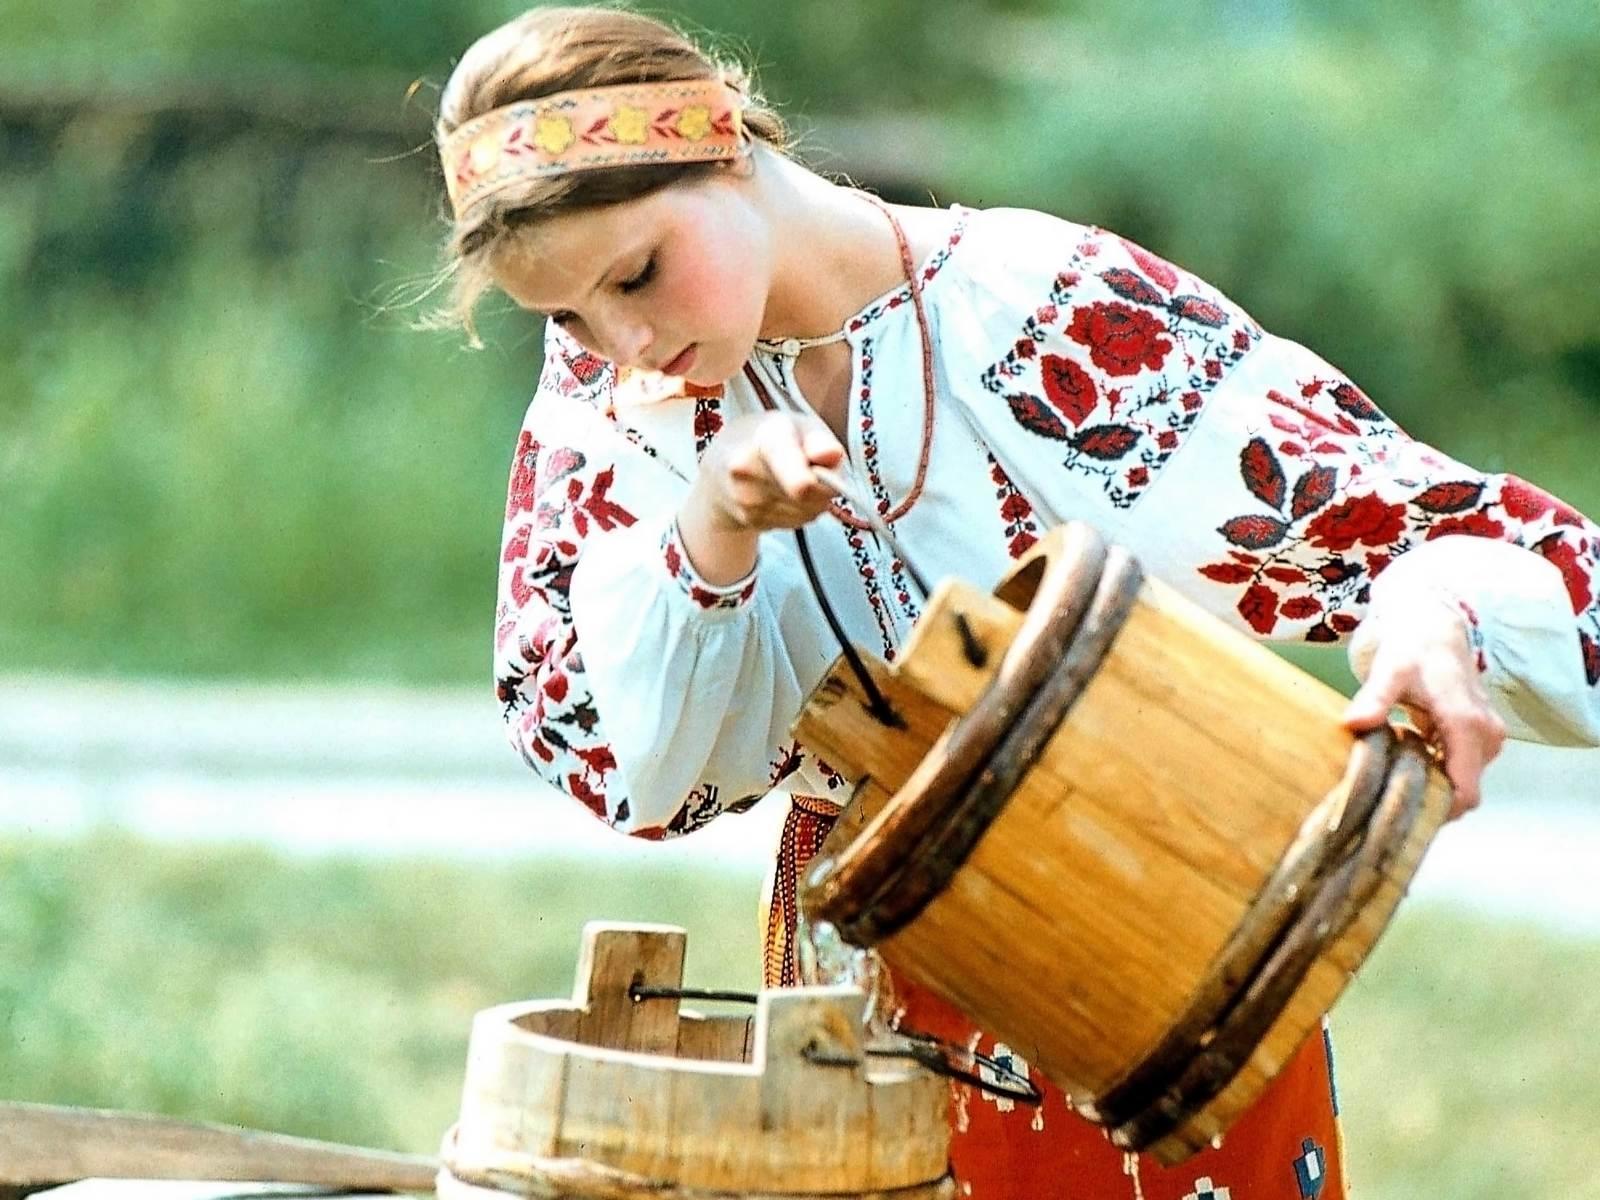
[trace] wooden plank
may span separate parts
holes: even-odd
[[[157,1115],[0,1101],[0,1184],[18,1186],[66,1182],[100,1176],[145,1179],[293,1182],[351,1189],[431,1191],[438,1164],[433,1158],[357,1148],[220,1124],[185,1121]]]
[[[331,1194],[327,1189],[295,1183],[192,1180],[153,1180],[93,1178],[30,1192],[40,1200],[310,1200]],[[339,1200],[393,1200],[394,1192],[339,1192]],[[17,1189],[0,1189],[1,1193]]]

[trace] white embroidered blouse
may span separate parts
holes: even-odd
[[[1483,474],[1409,438],[1341,373],[1304,347],[1264,332],[1242,309],[1199,279],[1113,234],[1030,211],[956,209],[952,237],[919,268],[935,355],[936,408],[926,485],[893,530],[930,580],[954,573],[986,588],[1051,524],[1081,518],[1134,552],[1143,566],[1228,623],[1262,638],[1348,643],[1359,674],[1385,615],[1425,594],[1458,606],[1467,620],[1487,690],[1513,736],[1559,744],[1600,744],[1600,529],[1573,509],[1516,476]],[[729,416],[761,406],[742,376],[712,395],[650,395],[641,376],[624,377],[550,326],[543,372],[516,450],[506,514],[495,639],[495,671],[510,737],[533,769],[619,830],[652,839],[683,834],[776,788],[845,801],[850,784],[794,742],[789,729],[807,693],[838,654],[786,530],[762,535],[756,570],[731,587],[701,581],[678,544],[673,520],[704,452]],[[852,469],[883,513],[911,490],[923,441],[923,367],[915,312],[905,284],[862,309],[846,326],[854,360],[847,448]],[[891,661],[919,615],[904,567],[874,535],[822,517],[807,535],[832,604],[854,642]],[[798,394],[787,360],[758,350],[754,363],[770,389]]]

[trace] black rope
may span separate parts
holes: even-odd
[[[849,666],[868,698],[868,712],[887,727],[898,729],[905,728],[905,722],[884,696],[871,676],[855,647],[851,643],[826,597],[814,564],[803,529],[797,527],[794,532],[802,563],[813,592]]]
[[[913,584],[925,602],[932,593],[925,577],[914,566],[905,553],[903,545],[896,543],[889,547],[905,569]]]

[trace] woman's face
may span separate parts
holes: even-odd
[[[665,188],[639,200],[555,216],[529,229],[514,248],[498,254],[494,266],[495,281],[520,307],[553,318],[587,349],[620,366],[662,371],[705,385],[721,383],[740,370],[760,330],[770,288],[773,260],[769,226],[739,178],[719,173],[711,178]]]

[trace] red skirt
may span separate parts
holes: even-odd
[[[1028,1073],[1044,1094],[1044,1104],[1033,1107],[998,1098],[968,1084],[952,1081],[952,1164],[961,1196],[977,1200],[1310,1200],[1344,1200],[1342,1150],[1332,1073],[1331,1048],[1325,1031],[1307,1040],[1284,1070],[1217,1146],[1200,1152],[1176,1167],[1163,1167],[1150,1157],[1126,1154],[1111,1145],[1104,1131],[1071,1111],[1060,1091],[1030,1068]],[[827,801],[796,795],[785,823],[765,918],[765,979],[768,986],[794,986],[796,982],[797,881],[831,829],[838,809]],[[982,1051],[1021,1071],[1026,1065],[938,997],[897,980],[896,999],[906,1026]]]

